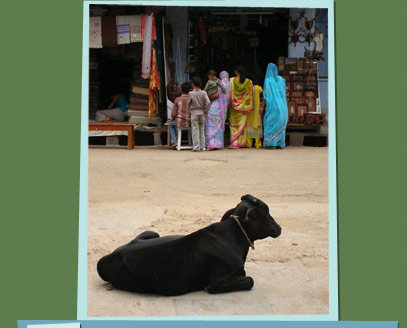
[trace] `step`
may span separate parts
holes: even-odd
[[[161,124],[161,118],[159,117],[153,117],[137,116],[130,116],[129,120],[127,121],[130,123],[149,124],[147,123],[157,124]]]
[[[148,111],[129,110],[128,111],[128,116],[146,117],[148,117]],[[152,114],[151,118],[152,117],[157,117],[157,115],[156,114]]]

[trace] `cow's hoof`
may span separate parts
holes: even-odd
[[[252,289],[254,285],[254,281],[253,278],[249,277],[247,277],[248,279],[248,286],[249,288],[247,289]]]

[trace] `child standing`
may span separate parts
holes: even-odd
[[[216,77],[216,73],[218,73],[214,70],[212,69],[208,72],[207,76],[209,80],[208,80],[204,89],[204,90],[208,95],[209,99],[210,98],[215,95],[218,90],[218,87],[221,87],[223,93],[227,92],[226,91],[226,89],[221,80]]]
[[[201,79],[198,77],[194,77],[192,80],[192,86],[193,90],[189,92],[187,101],[188,107],[191,117],[192,136],[193,146],[193,151],[205,151],[205,132],[204,134],[205,116],[209,109],[210,105],[210,101],[206,92],[200,89],[201,83]]]
[[[263,137],[262,114],[264,110],[265,105],[265,101],[260,96],[263,90],[259,85],[254,85],[254,108],[252,112],[247,113],[246,134],[246,147],[251,148],[253,144],[253,138],[255,142],[255,148],[259,148],[262,146],[261,139]]]

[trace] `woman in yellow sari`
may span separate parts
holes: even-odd
[[[229,148],[242,148],[246,147],[246,135],[247,113],[252,112],[254,107],[253,102],[253,84],[251,80],[247,78],[247,74],[245,68],[240,65],[236,70],[236,77],[230,79],[231,94],[230,111],[229,121],[230,123],[230,143]]]

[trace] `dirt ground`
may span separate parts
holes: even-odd
[[[284,150],[248,149],[215,151],[198,153],[139,147],[131,151],[123,149],[89,149],[88,277],[88,317],[224,315],[259,315],[328,314],[328,152],[328,148],[298,147],[288,147]],[[96,271],[97,260],[146,230],[156,230],[160,235],[189,233],[220,220],[224,212],[238,204],[241,196],[247,193],[252,194],[268,204],[272,215],[282,228],[282,235],[276,239],[269,238],[255,242],[256,250],[250,250],[245,268],[247,275],[254,279],[255,285],[251,291],[212,295],[202,291],[174,297],[163,297],[119,291],[100,279]]]

